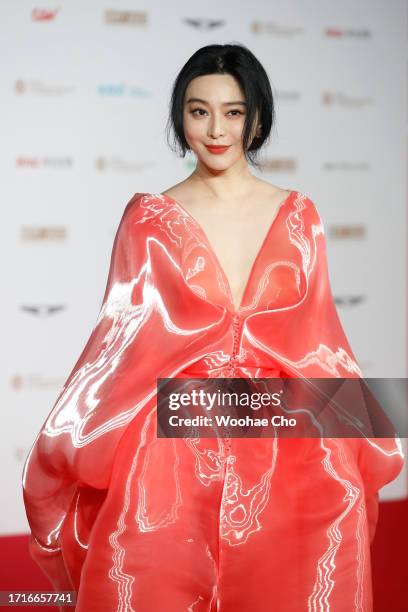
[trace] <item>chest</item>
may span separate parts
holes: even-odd
[[[219,263],[228,283],[234,305],[238,309],[254,265],[269,235],[282,203],[278,201],[261,200],[256,203],[252,202],[242,202],[238,205],[224,206],[214,206],[204,203],[190,208],[190,213],[198,223]]]

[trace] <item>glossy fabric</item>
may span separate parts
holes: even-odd
[[[31,529],[31,552],[57,589],[78,589],[78,611],[204,612],[332,610],[338,612],[372,609],[370,547],[377,521],[378,490],[397,476],[404,462],[399,439],[215,439],[156,439],[156,378],[161,377],[357,377],[363,376],[346,338],[334,304],[328,276],[324,230],[315,204],[305,195],[292,191],[279,210],[255,259],[238,312],[234,309],[228,280],[202,228],[182,206],[167,195],[136,193],[126,207],[115,239],[107,286],[99,316],[87,343],[27,457],[23,477],[24,502]]]

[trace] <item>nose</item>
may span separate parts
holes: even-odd
[[[220,137],[225,134],[225,130],[223,124],[222,119],[219,115],[215,114],[214,114],[210,122],[209,123],[208,132],[209,136],[210,136],[215,139]]]

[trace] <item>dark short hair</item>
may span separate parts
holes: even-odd
[[[172,90],[169,108],[169,115],[166,127],[168,144],[173,151],[180,154],[183,159],[190,148],[185,138],[183,127],[183,109],[186,90],[191,80],[199,76],[214,74],[230,74],[236,79],[242,90],[247,106],[245,122],[243,132],[243,147],[247,161],[254,166],[258,166],[256,157],[264,143],[269,139],[270,133],[275,121],[275,110],[273,96],[268,75],[260,62],[248,48],[241,44],[211,44],[198,49],[188,60],[177,75]],[[251,130],[258,110],[258,120],[261,125],[259,136],[255,136],[252,143],[248,146]],[[173,142],[170,141],[170,132],[173,132]]]

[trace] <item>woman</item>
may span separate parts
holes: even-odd
[[[197,167],[187,179],[162,193],[136,193],[127,204],[115,238],[106,290],[98,320],[83,351],[27,457],[23,478],[24,500],[32,532],[31,552],[57,589],[78,590],[77,611],[135,610],[139,612],[230,611],[371,610],[370,546],[376,527],[379,489],[398,475],[404,462],[398,438],[334,438],[157,438],[157,378],[358,378],[363,376],[342,329],[330,290],[323,225],[313,201],[295,190],[284,190],[252,176],[249,168],[269,135],[274,119],[273,99],[268,78],[260,63],[248,49],[239,45],[211,45],[198,50],[180,71],[173,88],[170,123],[183,154],[190,148],[197,157]]]

